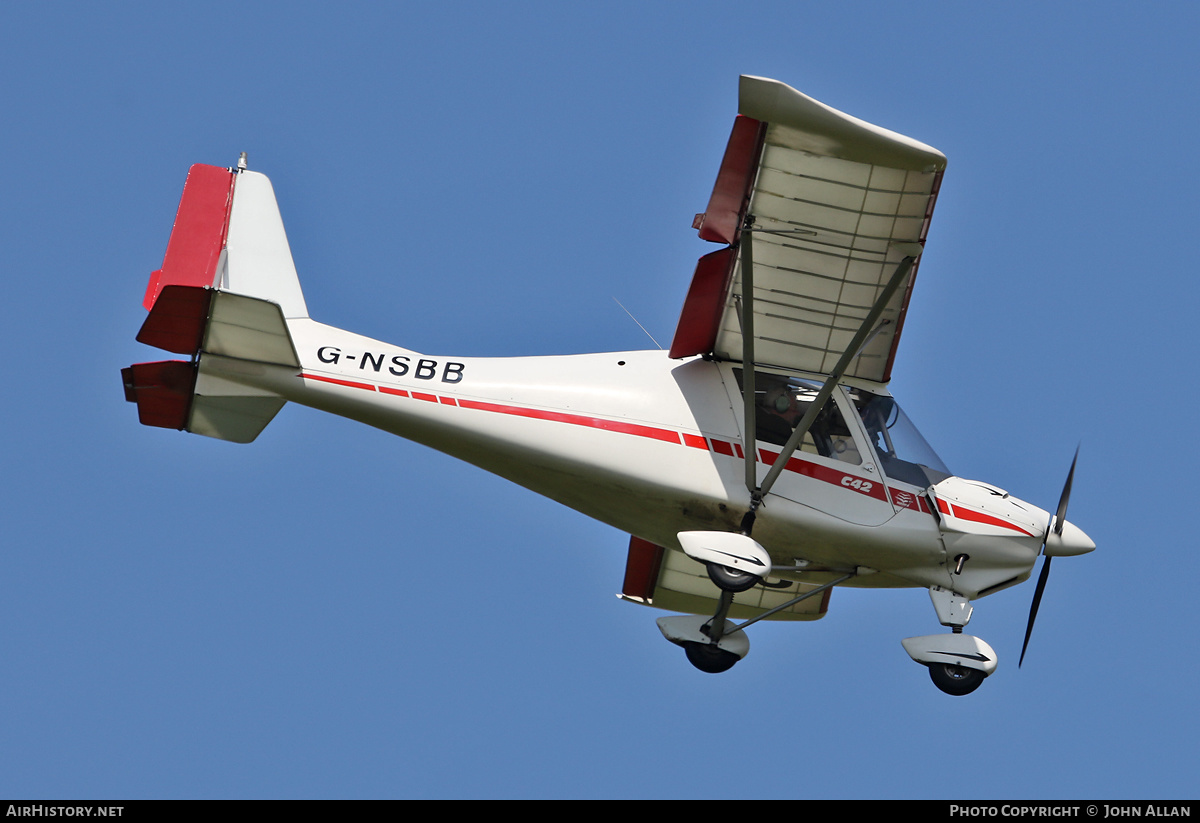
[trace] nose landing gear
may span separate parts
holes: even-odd
[[[907,638],[901,642],[912,660],[928,667],[931,680],[944,693],[956,696],[963,696],[976,690],[988,676],[994,672],[997,664],[997,655],[987,643],[976,637],[962,633],[963,627],[968,623],[973,610],[967,598],[939,587],[932,587],[930,594],[941,623],[952,628],[953,633]]]
[[[928,666],[931,679],[938,688],[947,694],[959,696],[969,694],[981,685],[986,676],[981,670],[969,669],[954,663],[935,663]]]

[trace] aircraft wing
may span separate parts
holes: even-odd
[[[695,220],[701,238],[727,246],[699,260],[669,353],[676,359],[699,354],[740,362],[743,342],[741,329],[742,261],[747,237],[752,235],[754,332],[754,361],[760,365],[824,374],[831,372],[893,272],[915,243],[924,244],[947,158],[934,148],[839,112],[775,80],[741,76],[738,112],[707,211]],[[867,342],[845,375],[884,383],[888,382],[917,268],[915,264]]]

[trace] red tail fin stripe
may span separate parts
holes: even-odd
[[[165,285],[214,286],[217,264],[225,242],[235,177],[229,169],[196,163],[189,171],[161,269],[152,273],[144,299],[144,305],[148,310],[152,308]]]

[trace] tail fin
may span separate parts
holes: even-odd
[[[171,285],[202,287],[206,286],[279,303],[286,318],[308,317],[307,310],[270,180],[263,174],[198,164],[190,168],[161,270],[152,273],[143,304],[151,310],[164,287]]]
[[[198,356],[203,352],[259,362],[299,367],[299,362],[287,326],[287,318],[306,318],[308,314],[270,181],[262,174],[197,164],[190,169],[162,266],[150,279],[143,304],[151,311],[137,337],[139,341],[180,354],[192,355],[192,360],[139,364],[122,371],[127,399],[138,404],[140,421],[148,425],[180,429],[237,442],[251,442],[286,402],[273,393],[205,375]]]

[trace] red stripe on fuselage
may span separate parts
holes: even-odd
[[[731,458],[742,459],[744,455],[741,444],[712,437],[705,438],[700,435],[641,424],[582,415],[438,395],[374,385],[303,372],[300,377],[342,386],[379,392],[395,396],[408,397],[438,404],[455,405],[461,408],[557,422],[642,437],[707,450]],[[844,488],[850,491],[887,502],[886,484],[877,478],[866,478],[792,456],[785,467],[787,471]],[[772,465],[780,454],[767,449],[759,449],[759,458],[768,465]]]
[[[712,445],[712,448],[715,453],[732,457],[734,453],[731,443],[713,438],[709,438]]]
[[[822,465],[795,457],[790,457],[786,465],[786,470],[824,482],[841,486],[861,494],[887,502],[885,484],[876,478],[867,478],[836,468]],[[760,447],[759,452],[760,459],[767,465],[773,465],[781,453]],[[852,485],[857,481],[858,485]]]
[[[463,408],[479,410],[577,425],[633,435],[677,444],[681,442],[679,433],[669,430],[645,425],[572,414],[470,400],[459,400],[458,405]]]
[[[329,383],[354,388],[375,391],[375,385],[357,382],[306,373],[302,373],[300,376],[306,379]]]

